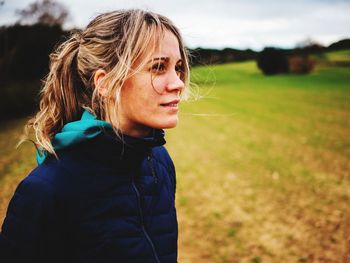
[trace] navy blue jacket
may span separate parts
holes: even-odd
[[[178,231],[175,204],[175,170],[171,159],[163,145],[165,143],[163,130],[154,130],[153,136],[146,138],[136,138],[125,136],[122,144],[113,133],[107,131],[93,138],[62,149],[58,151],[59,159],[49,156],[20,183],[10,203],[0,236],[0,262],[71,263],[130,263],[177,262],[177,243]]]

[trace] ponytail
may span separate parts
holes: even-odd
[[[77,58],[79,50],[80,41],[80,37],[79,33],[75,33],[68,40],[61,44],[55,52],[50,55],[50,69],[48,74],[43,83],[43,87],[40,93],[40,97],[39,112],[29,121],[25,130],[28,132],[31,127],[33,127],[38,146],[50,153],[56,155],[52,146],[51,141],[54,135],[61,130],[64,124],[78,119],[82,113],[82,106],[88,102],[91,98],[81,82],[77,67]]]

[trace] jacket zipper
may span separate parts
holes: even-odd
[[[147,157],[147,159],[149,163],[152,175],[154,179],[155,184],[159,183],[158,182],[158,178],[155,171],[152,160],[152,153],[150,153]]]
[[[138,205],[140,218],[142,230],[146,238],[150,244],[155,258],[157,263],[161,263],[160,262],[159,258],[155,249],[155,247],[152,241],[145,228],[144,223],[143,215],[141,205],[141,199],[140,194],[135,184],[134,180],[134,176],[132,176],[132,185],[136,193],[138,200]]]

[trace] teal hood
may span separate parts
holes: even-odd
[[[104,129],[109,128],[107,129],[113,128],[111,124],[107,122],[99,120],[91,113],[85,109],[80,120],[68,123],[64,126],[60,132],[55,135],[52,141],[52,145],[55,151],[78,143],[95,137],[102,133]],[[36,153],[36,159],[38,164],[42,164],[49,153],[45,152],[40,147]]]

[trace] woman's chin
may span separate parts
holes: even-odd
[[[168,129],[175,128],[177,126],[178,122],[178,117],[174,117],[174,118],[169,119],[163,122],[158,123],[157,125],[158,126],[153,128],[164,129]]]

